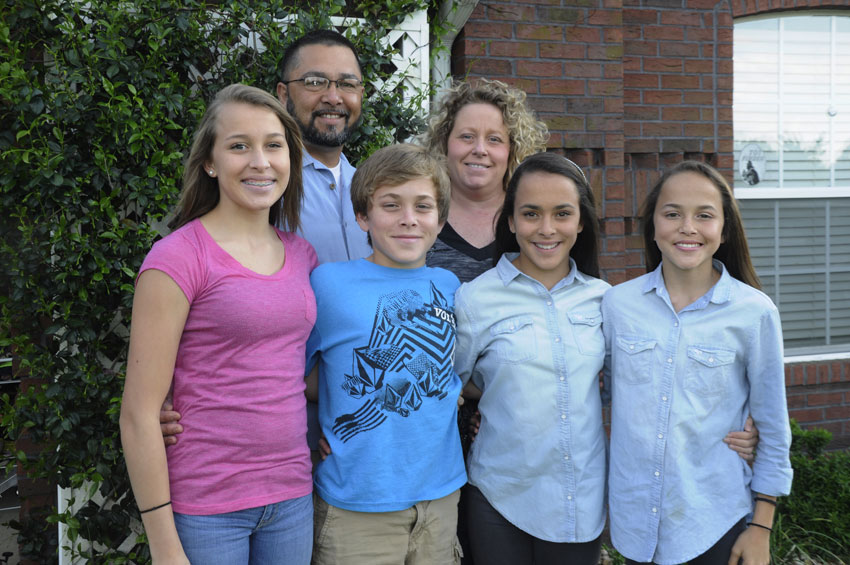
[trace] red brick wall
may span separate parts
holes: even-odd
[[[839,448],[850,448],[850,360],[805,363],[786,364],[786,381],[788,405],[790,416],[795,419],[804,427],[816,427],[826,429],[833,433],[833,442],[830,447]]]
[[[701,159],[719,168],[731,181],[733,168],[732,75],[733,17],[808,7],[850,8],[847,1],[796,0],[480,0],[452,48],[453,76],[498,78],[527,91],[531,105],[551,128],[550,150],[563,153],[587,169],[598,200],[603,229],[601,265],[604,277],[614,285],[645,272],[637,219],[640,202],[664,168],[683,159]],[[829,364],[829,377],[820,376],[826,369],[817,363],[788,366],[789,375],[802,371],[804,381],[788,377],[789,409],[802,424],[823,426],[836,433],[836,443],[850,444],[850,378],[846,364]]]

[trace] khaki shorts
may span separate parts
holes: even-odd
[[[312,565],[459,565],[462,554],[456,535],[459,490],[440,499],[418,503],[412,507],[401,511],[372,513],[349,511],[329,504],[314,493],[314,537]]]

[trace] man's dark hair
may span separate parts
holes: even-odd
[[[298,51],[305,46],[317,44],[331,46],[337,45],[345,47],[351,50],[355,57],[358,67],[362,72],[362,68],[358,53],[354,45],[344,36],[335,30],[323,29],[309,31],[287,47],[282,60],[282,77],[284,81],[290,79],[289,74],[296,65],[298,57]]]

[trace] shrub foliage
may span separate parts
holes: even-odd
[[[795,473],[791,494],[780,499],[772,540],[773,554],[779,562],[795,562],[811,560],[826,563],[850,563],[850,482],[850,452],[843,451],[831,452],[823,451],[833,436],[829,431],[821,429],[804,430],[792,419],[792,435],[791,462]]]
[[[143,536],[133,533],[132,523],[138,517],[121,453],[117,422],[126,356],[126,343],[134,276],[157,234],[157,227],[176,200],[184,155],[194,128],[212,94],[228,83],[243,82],[274,91],[284,46],[308,29],[331,27],[331,17],[367,17],[346,21],[346,32],[361,52],[366,84],[389,76],[391,49],[379,41],[409,13],[427,6],[427,0],[359,0],[348,8],[344,0],[202,2],[195,0],[123,1],[3,0],[0,34],[0,194],[4,219],[0,225],[0,348],[14,352],[19,373],[36,378],[36,383],[3,400],[2,428],[6,447],[28,434],[45,449],[11,454],[31,477],[46,477],[86,498],[81,509],[48,515],[49,531],[42,522],[17,524],[24,556],[45,563],[56,559],[55,523],[67,524],[74,554],[96,562],[146,561],[149,557]],[[362,130],[345,151],[355,161],[378,147],[418,131],[423,119],[416,103],[405,103],[400,91],[367,89]]]

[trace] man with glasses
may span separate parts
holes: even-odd
[[[283,80],[276,85],[278,97],[299,126],[304,144],[303,170],[304,198],[302,204],[300,234],[314,246],[320,263],[358,259],[371,254],[365,233],[357,225],[350,199],[350,183],[355,170],[342,152],[345,143],[360,124],[363,89],[361,67],[355,48],[343,35],[331,30],[316,30],[307,33],[288,47],[283,57],[282,68]]]

